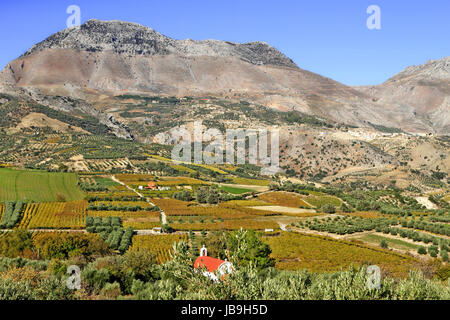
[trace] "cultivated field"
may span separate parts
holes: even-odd
[[[175,242],[184,241],[189,240],[187,235],[177,235],[138,235],[133,237],[133,241],[129,251],[140,252],[144,251],[149,252],[155,254],[158,263],[163,263],[170,259],[170,253]]]
[[[289,270],[306,269],[317,272],[336,271],[350,267],[364,264],[373,265],[378,265],[382,269],[398,276],[406,276],[411,269],[417,268],[421,265],[419,261],[410,256],[366,246],[360,243],[337,240],[322,236],[283,232],[280,236],[268,237],[266,239],[272,250],[272,255],[276,260],[276,264],[277,268]]]
[[[72,173],[58,173],[39,171],[16,170],[4,168],[0,170],[0,201],[14,201],[21,200],[42,202],[49,201],[67,201],[82,200],[86,194],[78,187],[76,174]]]

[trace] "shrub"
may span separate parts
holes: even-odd
[[[335,207],[331,204],[326,204],[321,207],[321,211],[325,213],[334,214],[335,212]]]
[[[422,246],[418,248],[418,253],[422,255],[428,254],[427,253],[427,251],[425,247]]]
[[[341,211],[345,213],[349,213],[353,211],[352,210],[351,207],[344,203],[342,203],[340,209]]]
[[[6,206],[0,226],[0,228],[13,228],[20,219],[21,212],[24,205],[23,201],[19,201],[14,204],[13,202],[7,202]]]
[[[6,257],[11,257],[11,258],[20,256],[27,258],[36,258],[35,248],[32,239],[32,234],[24,230],[15,230],[8,233],[0,238],[0,254]]]
[[[73,233],[61,232],[44,232],[36,235],[33,239],[34,246],[38,249],[41,257],[45,259],[50,259],[54,258],[65,259],[76,255],[83,256],[87,258],[91,257],[94,255],[105,255],[109,253],[109,250],[106,244],[98,235],[92,234]]]
[[[118,282],[113,282],[115,283],[106,283],[104,287],[101,289],[100,296],[102,299],[109,300],[114,300],[118,298],[120,296],[121,292],[120,285]]]

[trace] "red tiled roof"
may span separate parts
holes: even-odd
[[[209,272],[213,272],[217,270],[221,264],[225,262],[225,261],[207,256],[200,256],[195,260],[194,264],[194,268],[199,268],[206,267]]]

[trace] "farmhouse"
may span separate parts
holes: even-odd
[[[151,181],[150,181],[145,188],[145,189],[149,190],[153,190],[164,191],[170,190],[170,187],[162,187],[158,186],[155,182]],[[139,189],[142,190],[142,188]]]
[[[207,256],[207,250],[205,246],[203,246],[200,251],[200,256],[195,260],[194,264],[194,268],[197,269],[206,268],[206,271],[203,272],[203,275],[209,278],[215,282],[219,280],[217,273],[220,275],[220,279],[223,279],[226,274],[231,274],[233,270],[232,264],[226,260],[222,260]]]
[[[158,190],[158,187],[156,183],[151,181],[149,181],[147,186],[146,189],[154,190]]]

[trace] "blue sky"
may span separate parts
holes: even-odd
[[[0,0],[0,35],[2,46],[0,53],[0,68],[19,56],[37,42],[66,27],[67,6],[74,4],[81,8],[81,22],[94,18],[105,20],[116,19],[141,23],[175,39],[217,39],[237,42],[264,41],[276,47],[296,62],[299,67],[334,79],[349,85],[364,85],[381,83],[407,66],[421,64],[431,59],[438,59],[450,55],[450,0],[430,0],[426,1],[410,0],[313,0],[279,0],[275,1],[235,0],[88,0],[37,0]],[[381,12],[381,30],[369,30],[366,25],[368,5],[379,5]]]

